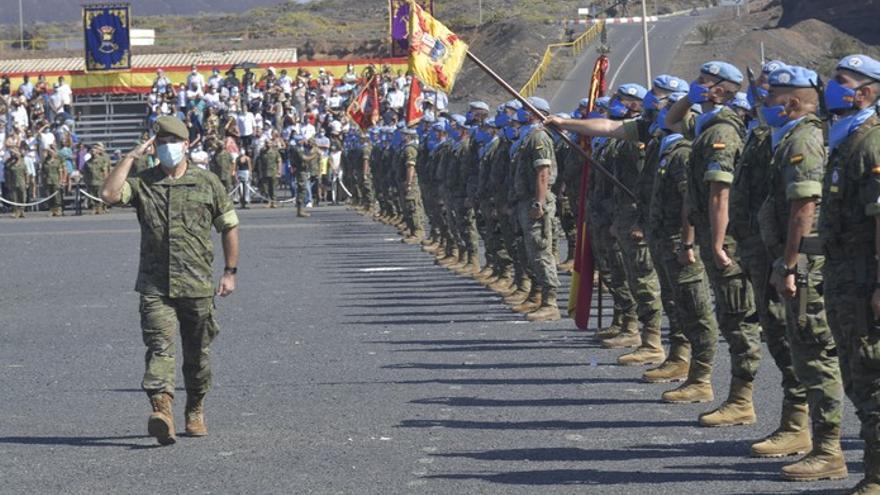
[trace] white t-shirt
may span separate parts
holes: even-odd
[[[310,139],[316,135],[316,130],[314,126],[310,123],[305,123],[302,127],[300,131],[301,134],[304,138],[306,140]]]
[[[237,118],[237,122],[239,129],[241,137],[251,136],[254,134],[255,124],[255,119],[254,114],[248,111],[248,112],[238,114]]]
[[[66,83],[62,83],[55,91],[56,94],[60,95],[63,105],[70,105],[72,102],[72,88]]]
[[[192,88],[194,85],[198,91],[202,91],[203,87],[204,87],[205,83],[204,77],[199,73],[191,73],[187,76],[187,88]]]

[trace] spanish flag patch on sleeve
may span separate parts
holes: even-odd
[[[801,154],[797,154],[792,156],[791,155],[790,162],[793,166],[800,163],[804,161],[804,156]]]
[[[722,150],[726,149],[726,144],[722,143],[714,143],[713,142],[712,147],[714,150]]]

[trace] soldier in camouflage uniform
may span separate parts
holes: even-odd
[[[359,139],[359,143],[352,151],[352,166],[356,173],[358,178],[358,187],[360,191],[360,205],[366,215],[373,215],[375,212],[375,197],[373,187],[373,181],[371,168],[372,146],[369,135],[363,134]]]
[[[104,181],[109,174],[112,167],[111,166],[110,158],[106,155],[103,143],[99,142],[92,146],[91,151],[92,156],[85,165],[84,182],[90,195],[97,197],[100,193],[100,189]],[[106,205],[98,201],[92,200],[93,204],[93,210],[95,215],[107,213]]]
[[[281,156],[277,148],[278,142],[273,139],[269,139],[259,154],[258,162],[259,168],[264,190],[267,196],[267,208],[276,208],[276,197],[275,193],[280,175],[282,170],[282,161]]]
[[[461,275],[474,275],[480,271],[479,258],[479,237],[476,226],[476,219],[473,201],[473,191],[477,184],[475,177],[478,165],[476,157],[475,143],[466,124],[466,117],[457,114],[452,116],[453,131],[458,137],[451,159],[447,164],[445,182],[448,193],[448,203],[452,212],[451,218],[456,234],[459,250],[459,262],[450,266],[450,269]]]
[[[756,308],[768,349],[782,375],[783,402],[779,427],[769,435],[751,446],[751,454],[756,457],[774,457],[807,453],[811,448],[806,391],[797,378],[792,362],[792,351],[786,336],[784,307],[776,290],[770,283],[771,260],[760,234],[758,213],[767,196],[770,184],[772,151],[770,140],[770,128],[765,124],[759,124],[759,119],[753,119],[749,125],[742,153],[736,167],[730,195],[730,230],[737,243],[742,265],[754,288]],[[755,87],[749,89],[752,101],[756,101],[755,96],[759,92],[766,93],[767,77],[771,71],[784,66],[782,62],[772,61],[765,64]],[[737,97],[732,105],[738,112],[746,112],[751,103],[739,101]]]
[[[880,120],[875,112],[880,94],[880,62],[864,55],[851,55],[844,58],[838,63],[834,78],[828,81],[825,91],[827,109],[841,117],[831,126],[829,133],[829,158],[823,183],[819,230],[825,251],[824,284],[828,321],[835,338],[845,392],[855,406],[861,425],[861,437],[864,441],[864,479],[849,493],[855,495],[880,495],[880,347],[880,280],[878,276],[880,221]]]
[[[808,455],[796,463],[782,467],[783,478],[804,481],[847,477],[847,470],[840,444],[842,401],[841,377],[834,340],[827,322],[824,305],[822,269],[825,260],[816,241],[812,249],[807,247],[810,241],[815,241],[817,212],[826,160],[821,121],[815,115],[818,108],[818,77],[814,71],[795,66],[785,66],[769,74],[769,93],[763,109],[772,134],[771,138],[774,154],[770,166],[771,172],[769,194],[760,214],[760,230],[771,256],[776,256],[773,279],[778,293],[785,299],[786,335],[796,376],[806,393],[813,433],[813,448]]]
[[[560,319],[557,297],[559,282],[555,259],[552,252],[553,230],[553,220],[555,216],[556,200],[552,192],[552,187],[556,180],[557,170],[553,141],[542,123],[543,117],[529,113],[524,109],[519,109],[518,119],[522,124],[515,164],[514,194],[517,200],[516,213],[523,235],[527,256],[534,278],[533,282],[540,290],[535,299],[530,298],[525,302],[534,304],[535,309],[527,314],[528,321],[552,321]],[[550,110],[548,101],[538,97],[530,97],[529,101],[538,111],[548,114]]]
[[[304,210],[307,193],[306,188],[309,187],[309,182],[314,170],[320,166],[321,154],[314,142],[313,138],[306,140],[298,135],[295,139],[299,144],[288,149],[292,169],[295,170],[297,182],[297,190],[296,199],[297,217],[302,218],[310,217],[312,215]]]
[[[404,138],[404,146],[401,152],[401,161],[404,175],[401,185],[401,189],[404,200],[403,210],[406,223],[405,237],[401,240],[408,244],[420,244],[424,234],[424,223],[421,210],[421,193],[418,182],[418,175],[416,169],[418,158],[418,143],[417,132],[413,129],[406,129],[402,131]]]
[[[225,148],[221,143],[217,143],[215,150],[215,154],[213,158],[211,169],[218,177],[225,190],[230,191],[234,183],[234,161],[233,157]]]
[[[7,138],[7,143],[9,155],[4,164],[5,183],[7,188],[11,194],[11,201],[17,203],[22,204],[26,202],[27,198],[27,169],[24,159],[24,155],[21,149],[15,146],[13,141]],[[25,218],[24,207],[20,206],[12,206],[13,218]]]
[[[690,347],[691,356],[687,366],[687,379],[680,387],[663,393],[663,402],[676,403],[708,402],[714,399],[711,377],[718,335],[718,327],[712,306],[709,286],[704,266],[699,254],[699,246],[682,244],[682,231],[686,232],[689,237],[693,235],[693,226],[685,220],[687,197],[687,172],[692,150],[691,143],[684,135],[692,127],[693,115],[686,117],[683,132],[665,131],[658,148],[659,161],[653,186],[647,233],[654,243],[659,276],[668,280],[680,319],[680,335],[676,334],[675,329],[670,329],[671,355],[676,345],[680,348]],[[669,104],[686,97],[686,93],[674,93],[668,97]],[[666,109],[662,109],[657,118],[658,125],[663,128]]]
[[[498,142],[494,152],[487,160],[491,160],[489,175],[487,179],[487,188],[491,193],[492,217],[497,225],[498,244],[503,253],[499,253],[499,260],[507,265],[498,279],[490,284],[489,288],[503,296],[512,295],[518,288],[517,282],[523,283],[527,280],[524,267],[518,262],[517,254],[517,240],[512,215],[508,213],[509,179],[511,166],[510,151],[512,143],[509,125],[510,119],[508,104],[504,104],[499,108],[493,121]]]
[[[175,392],[175,329],[179,326],[183,348],[183,373],[187,394],[185,417],[187,434],[194,437],[208,434],[204,419],[204,398],[211,385],[210,345],[219,330],[214,314],[214,295],[226,296],[234,292],[238,258],[238,220],[231,201],[216,176],[209,172],[188,165],[186,158],[188,131],[184,123],[175,117],[162,116],[155,123],[157,153],[162,166],[150,169],[135,177],[126,179],[135,157],[145,152],[151,140],[141,145],[126,156],[105,181],[101,194],[107,203],[131,205],[136,208],[141,228],[141,257],[136,289],[140,294],[140,309],[143,340],[147,347],[145,372],[142,386],[149,396],[153,411],[148,422],[148,432],[162,445],[173,444],[176,440],[173,418],[172,403]],[[210,230],[212,226],[221,233],[226,268],[215,291],[212,281],[213,251]]]
[[[479,159],[478,202],[483,230],[481,235],[485,245],[487,260],[487,270],[476,276],[476,280],[487,287],[503,279],[509,287],[513,272],[512,261],[504,245],[501,235],[500,218],[495,201],[495,182],[493,178],[494,167],[501,157],[507,158],[507,150],[502,148],[494,118],[485,120],[474,136],[479,145],[478,154]]]
[[[679,124],[694,104],[700,104],[703,113],[696,121],[692,155],[688,173],[689,217],[695,228],[695,239],[682,239],[685,244],[697,243],[715,293],[716,311],[721,331],[729,345],[732,377],[728,397],[719,408],[700,416],[700,425],[709,427],[753,424],[756,420],[752,397],[753,383],[760,361],[760,329],[755,308],[752,285],[743,269],[737,251],[737,245],[729,230],[729,190],[734,178],[735,165],[742,149],[743,122],[733,110],[724,105],[734,98],[743,81],[742,73],[728,62],[712,61],[701,65],[699,78],[691,83],[688,98],[680,100],[671,107],[666,119],[667,125]]]
[[[50,212],[50,216],[54,217],[59,216],[63,216],[64,196],[63,184],[67,181],[66,165],[64,159],[59,156],[53,144],[48,150],[41,167],[42,183],[44,187],[44,191],[47,196],[56,195],[49,201]]]

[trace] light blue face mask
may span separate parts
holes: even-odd
[[[159,144],[156,149],[157,154],[161,166],[166,169],[173,169],[180,163],[181,163],[184,157],[184,142],[176,142],[174,143],[169,143]]]

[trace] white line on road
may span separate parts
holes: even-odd
[[[615,86],[615,82],[618,75],[621,70],[626,64],[628,60],[632,55],[637,48],[643,43],[643,39],[639,37],[639,41],[633,45],[631,49],[626,55],[623,60],[618,66],[611,79],[609,84],[609,88],[613,91]],[[656,28],[656,24],[653,24],[648,31],[648,35]]]

